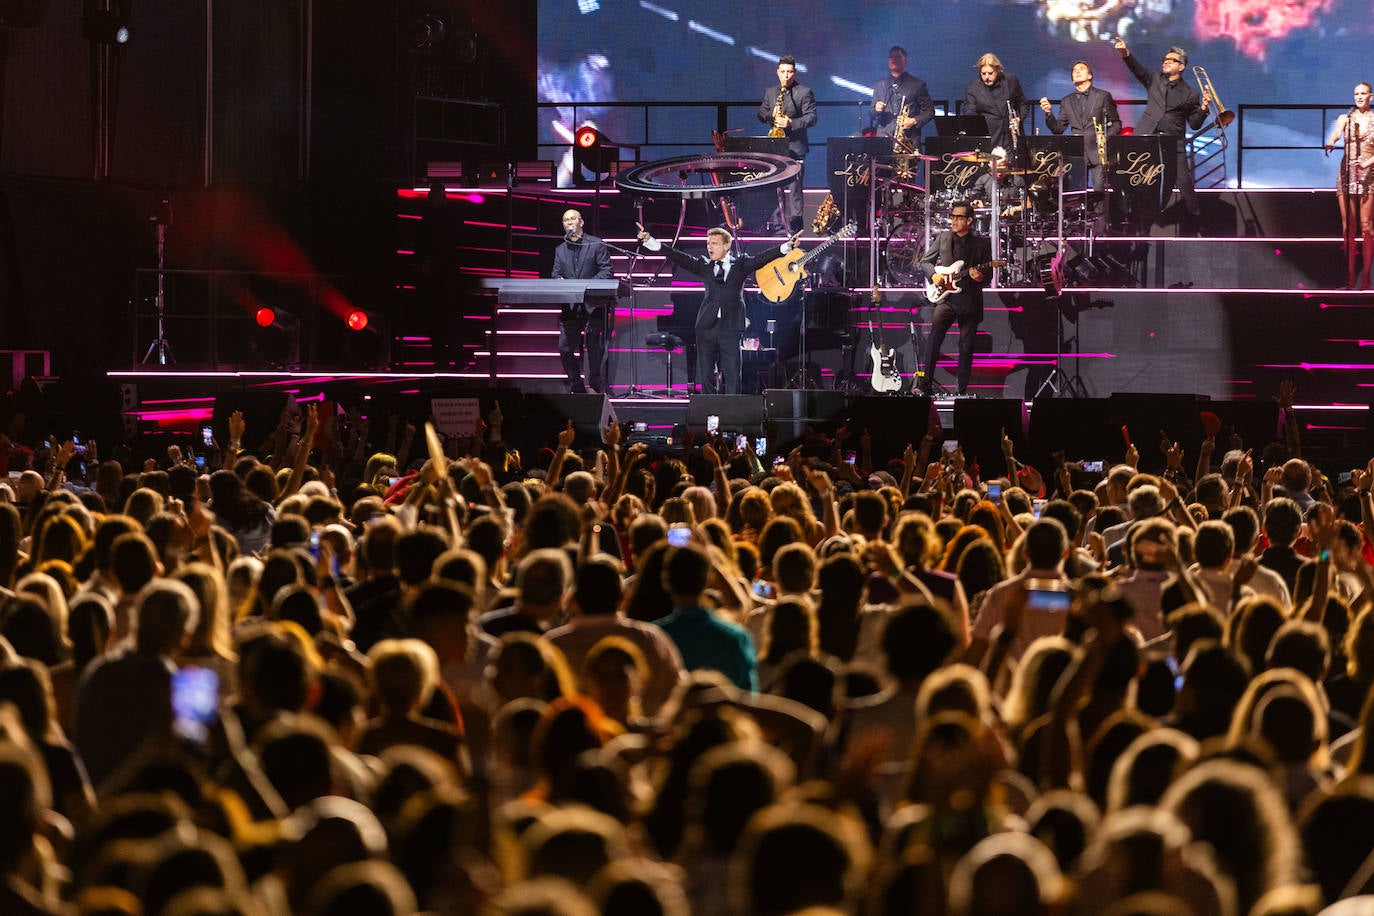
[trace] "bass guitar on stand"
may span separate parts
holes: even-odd
[[[981,274],[1006,265],[1007,261],[998,259],[965,268],[963,260],[957,261],[947,267],[938,267],[936,275],[925,284],[925,298],[932,304],[938,304],[950,295],[963,291],[959,282],[967,277],[970,272],[976,268]]]
[[[874,311],[878,313],[877,329],[875,330],[873,319],[869,318],[869,327],[871,342],[871,355],[873,366],[871,381],[874,390],[883,393],[889,393],[899,391],[902,385],[901,375],[896,363],[896,353],[895,348],[886,347],[883,342],[882,319],[880,308],[880,287],[874,286],[872,290],[872,299]]]
[[[806,253],[795,247],[787,253],[764,265],[755,272],[755,277],[760,293],[768,300],[775,303],[786,301],[794,294],[797,283],[807,276],[804,266],[810,259],[823,252],[836,241],[850,237],[857,231],[857,223],[851,220],[843,229]]]

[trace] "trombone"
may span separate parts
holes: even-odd
[[[1194,76],[1198,83],[1201,92],[1210,97],[1216,108],[1217,112],[1214,122],[1222,131],[1235,120],[1235,112],[1227,109],[1222,102],[1205,68],[1196,64],[1192,69]]]

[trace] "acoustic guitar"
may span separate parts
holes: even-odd
[[[789,299],[794,293],[798,282],[807,276],[804,266],[811,258],[821,253],[837,241],[854,235],[857,230],[857,222],[851,220],[843,229],[807,252],[795,247],[787,253],[760,267],[754,274],[760,293],[771,302],[778,303]]]

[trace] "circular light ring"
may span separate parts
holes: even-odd
[[[354,331],[361,331],[368,327],[369,322],[369,318],[366,312],[361,310],[353,310],[346,316],[346,323],[349,328]]]
[[[578,129],[575,135],[576,145],[584,149],[589,149],[598,144],[598,132],[595,128],[589,127],[583,127]]]
[[[732,152],[680,156],[636,166],[616,177],[617,188],[626,192],[650,196],[671,196],[689,199],[697,199],[769,188],[791,181],[800,173],[803,164],[789,157],[774,154]]]

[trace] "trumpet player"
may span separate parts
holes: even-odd
[[[1019,158],[1021,124],[1031,109],[1017,76],[1005,72],[1001,61],[995,54],[985,53],[977,61],[978,78],[971,81],[967,86],[961,113],[968,115],[981,115],[985,118],[993,146],[1003,148],[1012,153],[1013,161]]]
[[[908,53],[900,46],[893,46],[889,53],[888,64],[890,76],[874,85],[872,99],[875,122],[879,135],[887,137],[900,133],[908,149],[918,151],[921,129],[934,118],[934,104],[925,82],[907,72]]]
[[[1100,192],[1105,189],[1107,173],[1099,151],[1099,140],[1105,149],[1105,137],[1120,134],[1121,123],[1116,104],[1110,92],[1093,86],[1093,72],[1088,62],[1080,60],[1073,63],[1070,75],[1075,89],[1059,101],[1059,113],[1056,118],[1051,101],[1046,96],[1039,99],[1039,106],[1045,115],[1045,123],[1052,133],[1059,135],[1068,130],[1072,135],[1084,137],[1084,153],[1093,190]],[[1092,203],[1092,214],[1101,231],[1104,227],[1106,210],[1105,200],[1100,197]]]
[[[1178,137],[1176,184],[1194,228],[1200,215],[1200,206],[1194,187],[1194,178],[1185,143],[1185,125],[1197,131],[1203,126],[1212,100],[1208,92],[1200,94],[1182,78],[1187,66],[1187,54],[1181,47],[1170,47],[1163,56],[1159,70],[1153,72],[1133,56],[1124,40],[1118,37],[1114,46],[1132,73],[1147,90],[1147,105],[1135,129],[1135,134],[1155,134]]]
[[[772,131],[779,131],[788,140],[788,154],[803,165],[796,178],[788,184],[783,216],[790,231],[795,232],[802,229],[802,194],[805,158],[809,150],[808,128],[817,124],[817,107],[813,91],[796,80],[796,60],[791,54],[780,57],[776,70],[778,82],[765,90],[757,115],[760,121],[769,125]]]

